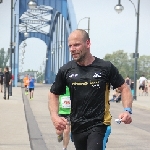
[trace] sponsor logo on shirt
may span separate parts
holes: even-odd
[[[68,77],[72,78],[73,77],[77,77],[79,75],[77,74],[72,74]]]
[[[100,74],[102,73],[96,73],[92,76],[95,78],[100,77],[102,76]]]

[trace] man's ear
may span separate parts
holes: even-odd
[[[90,42],[90,39],[86,41],[86,43],[88,46],[89,48],[91,44]]]

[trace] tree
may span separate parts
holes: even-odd
[[[150,78],[150,56],[142,55],[144,56],[140,56],[140,58],[138,60],[138,77],[142,76],[140,75],[145,75],[145,77]]]
[[[112,62],[112,64],[114,64],[116,66],[120,73],[124,78],[129,74],[128,69],[129,71],[129,66],[131,65],[128,57],[127,52],[126,54],[123,50],[119,50],[117,51],[116,51],[111,54],[106,54],[106,57],[105,55],[104,60],[106,60]]]
[[[122,50],[117,50],[119,51],[116,51],[111,54],[106,54],[104,58],[104,60],[106,60],[112,62],[118,69],[120,73],[124,78],[128,75],[133,81],[134,77],[134,66],[135,64],[134,59],[132,54],[129,55]],[[139,60],[138,58],[138,63],[137,68],[138,66],[137,73],[137,77],[138,79],[141,75],[145,75],[145,76],[148,80],[150,77],[150,56],[142,55],[144,56],[140,56]]]
[[[9,52],[5,52],[3,47],[2,49],[1,47],[0,52],[0,68],[2,68],[3,69],[6,65],[9,59]]]

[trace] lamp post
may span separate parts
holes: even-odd
[[[88,35],[90,32],[90,17],[85,17],[81,19],[80,19],[77,25],[77,30],[79,25],[79,24],[81,20],[86,19],[88,19],[88,29],[84,29],[87,30],[88,30]]]
[[[13,34],[13,0],[11,0],[11,23],[10,36],[10,72],[12,75],[12,59],[13,47],[12,49],[13,43],[13,36],[12,38]],[[12,96],[12,84],[11,82],[9,93],[10,96]]]
[[[139,34],[139,19],[140,5],[140,0],[138,0],[138,4],[137,11],[134,4],[131,0],[129,0],[134,6],[137,19],[137,23],[136,36],[135,52],[134,57],[134,62],[135,60],[134,67],[134,94],[133,99],[136,100],[137,100],[137,96],[136,92],[137,88],[137,60],[139,56],[138,52],[138,48]],[[119,0],[119,1],[118,5],[115,6],[115,10],[119,13],[123,10],[123,7],[120,3],[121,0]]]

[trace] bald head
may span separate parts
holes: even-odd
[[[84,42],[88,40],[89,40],[89,36],[87,32],[85,30],[81,29],[77,29],[75,30],[70,34],[69,39],[70,37],[74,37],[79,36],[77,37],[81,36],[80,37]]]

